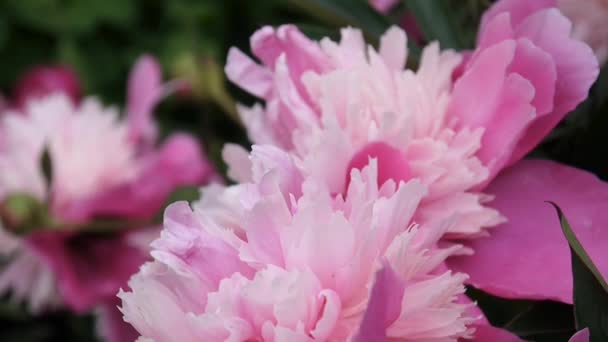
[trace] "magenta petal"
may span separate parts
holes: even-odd
[[[193,138],[184,134],[173,134],[163,145],[160,150],[149,156],[146,166],[137,179],[130,183],[111,189],[92,198],[75,202],[68,208],[62,208],[61,217],[70,220],[83,220],[95,215],[102,216],[116,216],[147,219],[154,216],[161,208],[167,198],[178,186],[199,186],[217,178],[216,174],[210,162],[204,158],[199,143]]]
[[[123,316],[118,307],[121,305],[121,300],[116,296],[111,300],[107,301],[100,306],[97,319],[97,326],[98,334],[102,337],[104,342],[134,342],[139,336],[136,330],[129,324],[124,321]]]
[[[368,165],[370,157],[376,159],[378,167],[378,185],[384,184],[387,180],[391,179],[396,182],[410,180],[411,174],[409,164],[401,152],[397,149],[383,142],[372,142],[360,149],[353,157],[349,163],[346,176],[347,177],[346,186],[350,183],[350,173],[353,168],[361,170]]]
[[[383,268],[376,273],[376,280],[371,292],[370,298],[357,337],[353,340],[357,342],[372,341],[386,341],[386,329],[398,318],[401,311],[401,303],[404,292],[405,284],[394,271],[388,262],[383,262]]]
[[[152,117],[153,109],[163,96],[161,67],[152,56],[144,55],[138,59],[131,72],[128,81],[127,108],[130,137],[134,142],[147,141],[152,141],[156,133],[156,129]]]
[[[18,80],[13,91],[13,97],[14,105],[19,109],[24,109],[28,100],[35,99],[59,92],[65,94],[75,105],[79,102],[82,96],[81,86],[78,78],[74,71],[66,66],[59,66],[38,66],[31,69]]]
[[[569,340],[569,342],[589,342],[590,334],[588,328],[584,328],[586,329],[583,329],[574,334]]]
[[[62,297],[70,308],[78,312],[89,310],[96,305],[102,302],[115,297],[118,290],[125,286],[130,276],[136,272],[141,264],[146,260],[146,256],[137,248],[128,244],[124,234],[104,237],[83,235],[68,235],[55,232],[43,232],[28,236],[28,243],[44,260],[54,272]]]
[[[473,326],[476,330],[475,335],[472,341],[475,342],[518,342],[522,341],[520,338],[504,329],[497,328],[487,324],[477,324]]]
[[[490,230],[490,237],[471,241],[470,246],[475,252],[474,256],[457,257],[448,261],[450,267],[456,271],[468,273],[470,277],[470,284],[492,294],[506,298],[548,299],[572,304],[572,279],[569,247],[563,235],[554,209],[544,201],[553,201],[562,208],[577,236],[604,276],[608,276],[608,206],[608,185],[590,173],[550,161],[538,160],[524,160],[501,173],[485,191],[497,197],[490,205],[500,211],[509,221]]]

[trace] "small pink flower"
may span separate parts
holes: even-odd
[[[463,291],[464,275],[448,272],[434,272],[447,256],[458,252],[460,245],[437,249],[436,242],[447,227],[446,223],[433,229],[415,226],[412,217],[426,189],[419,181],[395,183],[392,179],[379,188],[376,179],[378,167],[374,159],[361,171],[354,169],[351,174],[352,179],[344,195],[333,196],[324,184],[303,173],[290,156],[272,146],[255,146],[251,158],[252,183],[205,189],[201,201],[191,208],[184,202],[174,204],[166,210],[164,229],[159,239],[153,243],[154,262],[146,264],[130,282],[131,292],[120,292],[125,318],[146,338],[158,341],[222,341],[226,340],[301,341],[346,341],[357,335],[370,299],[370,291],[375,281],[395,291],[390,313],[384,317],[382,329],[388,337],[396,339],[455,341],[472,333],[468,326],[475,319],[465,314],[470,305],[457,303],[457,298]],[[373,275],[383,265],[393,270],[389,275]]]

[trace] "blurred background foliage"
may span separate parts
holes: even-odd
[[[160,60],[167,78],[184,77],[192,86],[191,92],[181,92],[161,103],[156,116],[164,133],[178,129],[193,132],[200,138],[212,160],[223,170],[220,154],[222,145],[228,141],[248,145],[245,133],[235,117],[234,102],[250,104],[255,100],[225,81],[222,67],[229,47],[237,46],[244,51],[249,51],[249,37],[259,26],[295,23],[312,38],[327,36],[339,38],[339,28],[345,26],[360,27],[372,45],[390,25],[403,23],[404,14],[414,15],[423,37],[410,40],[410,65],[415,67],[420,48],[426,41],[439,40],[444,47],[467,49],[473,47],[480,15],[490,4],[491,0],[404,0],[387,16],[378,15],[364,0],[271,0],[265,1],[229,0],[1,0],[0,8],[0,92],[8,97],[16,79],[31,67],[41,64],[58,63],[67,64],[75,70],[81,79],[85,94],[99,96],[108,104],[123,106],[127,76],[132,63],[143,53],[150,53]],[[592,91],[592,96],[561,124],[533,154],[590,170],[604,179],[608,179],[608,157],[602,152],[608,141],[608,116],[601,116],[608,108],[608,77],[604,71]],[[495,298],[471,288],[468,294],[478,302],[493,324],[508,328],[531,341],[561,341],[574,332],[572,306],[550,302],[512,301]],[[21,305],[4,301],[0,302],[0,341],[96,341],[94,322],[91,315],[77,316],[61,311],[31,318]]]

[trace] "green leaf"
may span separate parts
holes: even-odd
[[[572,258],[572,267],[574,290],[574,307],[577,330],[585,328],[589,328],[590,334],[590,342],[608,341],[608,285],[572,230],[566,218],[560,208],[554,203],[550,202],[555,208],[558,214],[563,232],[569,244]]]
[[[455,24],[455,20],[448,6],[448,1],[440,0],[402,0],[406,7],[412,12],[416,19],[417,24],[429,41],[436,40],[440,42],[442,48],[447,48],[462,49],[464,44],[460,38],[460,28]]]

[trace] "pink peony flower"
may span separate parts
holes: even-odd
[[[378,51],[365,47],[360,32],[350,29],[343,30],[340,44],[324,39],[319,43],[308,40],[293,26],[260,29],[251,39],[252,51],[263,65],[258,65],[237,49],[230,50],[226,72],[232,81],[265,101],[265,107],[239,108],[253,142],[272,144],[288,151],[302,168],[324,182],[332,194],[342,194],[349,185],[351,169],[360,169],[369,157],[377,158],[378,181],[419,179],[429,189],[413,217],[423,225],[456,216],[456,222],[447,232],[446,239],[487,236],[485,228],[494,227],[486,238],[471,239],[467,244],[476,255],[449,258],[447,266],[471,275],[470,282],[485,291],[510,298],[549,299],[572,302],[571,284],[553,279],[570,279],[569,251],[554,214],[543,202],[550,199],[561,205],[576,227],[589,230],[582,234],[588,247],[598,260],[607,260],[599,248],[606,243],[603,211],[589,208],[590,199],[600,207],[606,205],[604,187],[583,172],[539,160],[533,169],[520,161],[565,115],[583,101],[598,74],[598,64],[589,47],[570,36],[571,24],[553,5],[553,1],[500,0],[484,14],[476,48],[459,67],[461,56],[449,51],[441,52],[435,43],[424,49],[418,72],[403,70],[406,54],[405,36],[399,29],[392,28],[383,37]],[[241,181],[251,179],[244,152],[229,146],[225,151],[232,177]],[[483,336],[499,336],[506,341],[517,338],[490,327],[482,327]],[[601,270],[608,271],[608,267],[599,261]],[[500,172],[512,164],[511,171]]]
[[[141,222],[149,222],[161,208],[169,194],[178,186],[203,184],[215,177],[211,165],[204,157],[198,143],[192,137],[182,134],[172,135],[158,148],[151,116],[154,106],[164,92],[158,64],[150,57],[142,57],[135,66],[129,81],[129,100],[127,120],[119,120],[117,108],[105,108],[96,98],[87,98],[75,105],[65,93],[57,93],[28,101],[23,113],[9,112],[2,116],[0,126],[0,201],[5,201],[15,194],[25,194],[48,205],[50,214],[54,219],[67,225],[86,225],[93,219],[104,217],[118,218],[125,221],[125,229],[141,226]],[[132,229],[99,236],[86,231],[62,230],[50,231],[51,227],[38,227],[36,231],[20,238],[2,229],[1,252],[11,258],[6,268],[0,272],[0,293],[10,291],[15,299],[27,301],[32,311],[37,312],[61,304],[77,311],[83,311],[107,302],[113,302],[116,293],[147,258],[148,247],[140,242],[155,231]],[[52,170],[48,184],[41,162],[44,151],[48,152]]]
[[[351,170],[351,181],[343,195],[334,196],[324,183],[303,172],[285,152],[270,146],[254,146],[251,161],[252,182],[227,187],[215,186],[203,190],[202,199],[191,208],[184,202],[175,203],[166,210],[164,228],[159,239],[153,243],[154,262],[146,264],[129,283],[132,291],[120,293],[125,319],[137,329],[144,339],[158,341],[286,341],[343,341],[353,339],[358,333],[364,314],[370,303],[370,290],[375,282],[396,294],[391,299],[391,312],[384,316],[382,331],[391,339],[416,341],[429,340],[455,341],[472,333],[469,325],[475,318],[465,314],[470,305],[457,303],[457,297],[464,292],[464,275],[436,271],[447,256],[462,248],[458,245],[437,249],[436,242],[447,228],[448,222],[436,227],[417,227],[412,217],[426,189],[419,181],[400,182],[388,181],[380,187],[376,183],[378,164],[374,158],[361,170]],[[383,265],[391,269],[390,274],[373,276]]]
[[[308,171],[324,181],[332,193],[342,193],[348,184],[350,170],[363,168],[370,156],[378,158],[379,185],[389,179],[405,181],[418,177],[429,190],[417,212],[417,220],[422,223],[437,221],[456,215],[458,221],[450,228],[449,235],[453,237],[471,237],[483,235],[485,229],[503,221],[501,215],[483,205],[491,198],[473,189],[486,181],[489,171],[476,156],[481,144],[484,129],[454,128],[454,121],[447,116],[447,107],[451,99],[452,73],[461,60],[459,55],[451,51],[441,52],[436,42],[424,49],[418,72],[404,69],[407,53],[405,32],[393,26],[382,38],[378,52],[366,47],[361,32],[354,29],[344,29],[339,43],[324,38],[319,44],[308,40],[294,26],[282,26],[275,31],[267,26],[252,36],[252,50],[265,65],[260,67],[235,48],[230,51],[226,68],[229,79],[266,101],[266,107],[239,108],[252,140],[257,143],[270,143],[285,149],[297,156]]]
[[[22,76],[17,82],[13,91],[13,98],[14,104],[18,109],[22,111],[30,100],[35,99],[39,99],[55,93],[64,93],[75,105],[79,102],[82,96],[81,86],[77,76],[69,67],[60,65],[52,65],[48,66],[38,66],[31,69]]]
[[[600,63],[603,64],[608,60],[608,28],[606,24],[608,17],[608,1],[604,0],[557,0],[557,6],[573,23],[573,35],[577,38],[584,41],[591,46]]]

